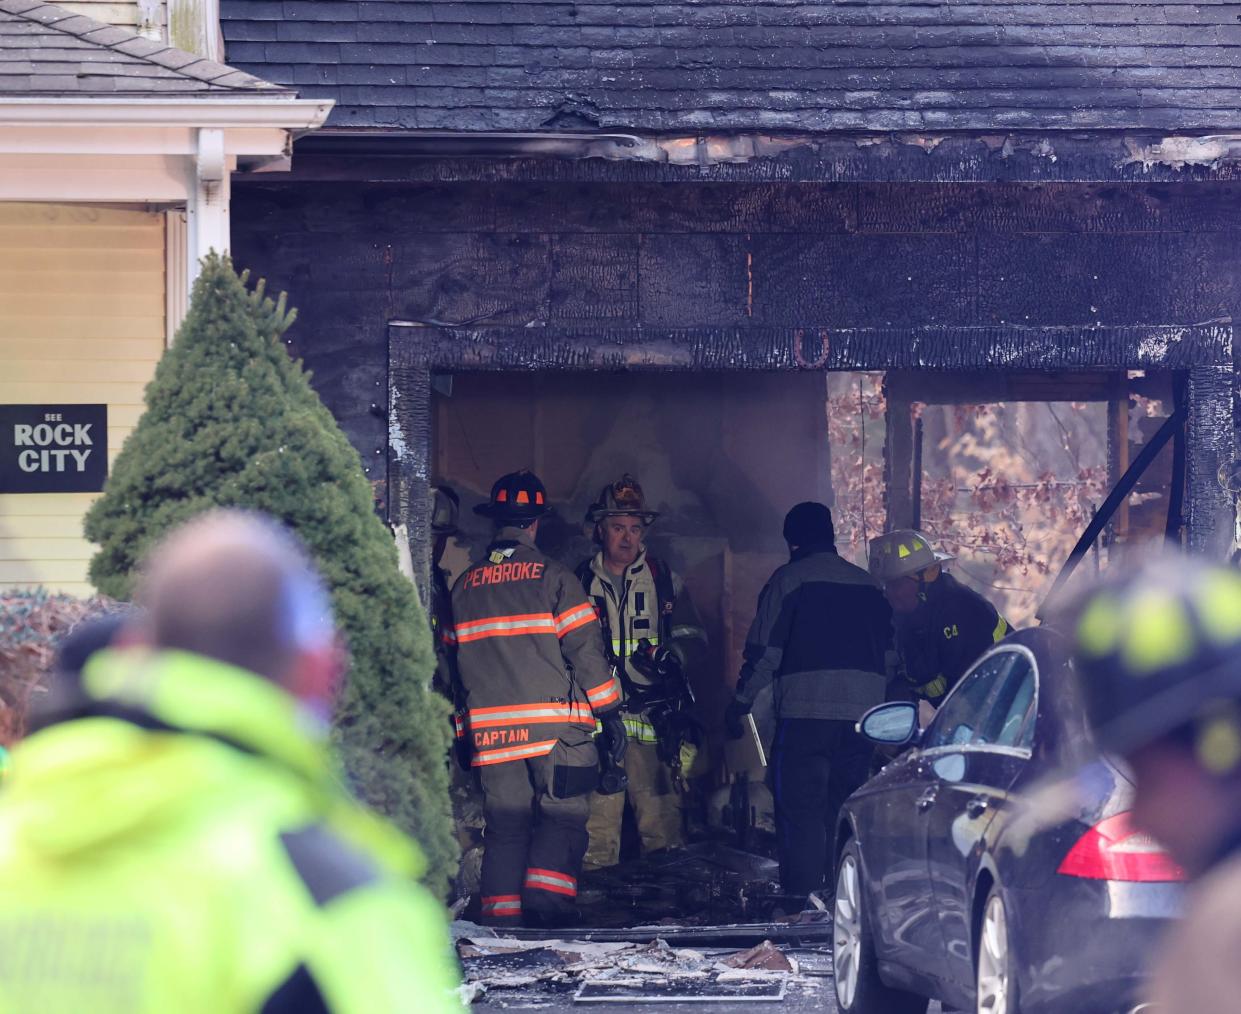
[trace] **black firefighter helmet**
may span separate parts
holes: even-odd
[[[642,488],[636,479],[626,471],[618,481],[606,485],[601,491],[596,501],[589,506],[586,521],[597,524],[609,517],[624,516],[637,516],[644,526],[650,526],[659,516],[659,512],[647,509]]]
[[[1088,715],[1101,749],[1126,756],[1174,733],[1189,732],[1198,761],[1209,772],[1225,775],[1241,766],[1241,574],[1234,568],[1187,557],[1158,554],[1137,568],[1103,584],[1086,598],[1078,614],[1075,661]]]
[[[527,469],[501,476],[493,485],[489,501],[474,508],[474,512],[498,522],[529,522],[545,514],[548,509],[546,490],[539,478]]]

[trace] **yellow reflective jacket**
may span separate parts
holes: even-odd
[[[18,746],[0,798],[0,1012],[120,1014],[283,1011],[379,1012],[416,1010],[421,1014],[460,1010],[443,909],[415,881],[422,859],[410,840],[354,803],[339,784],[324,748],[294,699],[270,682],[238,669],[186,653],[101,653],[87,666],[81,685],[65,692],[62,713]]]

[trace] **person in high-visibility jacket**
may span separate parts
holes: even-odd
[[[534,544],[540,518],[548,509],[546,490],[535,475],[520,471],[503,476],[494,484],[489,501],[474,509],[494,522],[497,530],[482,559],[465,570],[453,586],[452,601],[454,626],[448,642],[456,647],[455,671],[459,684],[459,731],[467,740],[484,795],[484,847],[481,874],[481,919],[488,924],[556,926],[575,922],[578,880],[586,847],[589,795],[599,782],[599,754],[595,739],[596,719],[600,722],[608,762],[619,767],[627,744],[619,717],[620,689],[603,656],[596,613],[571,570],[542,554]]]
[[[43,1014],[238,1014],[265,1011],[339,1012],[459,1011],[445,911],[415,880],[423,863],[414,843],[350,799],[329,759],[322,720],[340,664],[328,598],[294,540],[270,521],[219,511],[179,530],[152,556],[140,596],[148,607],[136,645],[95,653],[77,678],[67,673],[31,717],[31,731],[14,752],[13,769],[0,798],[0,1014],[39,1011]]]
[[[906,683],[905,692],[936,707],[982,653],[1009,633],[1011,627],[991,602],[944,571],[942,566],[955,557],[934,548],[926,535],[914,530],[894,530],[870,541],[870,569],[893,609],[897,648]]]
[[[624,793],[598,793],[592,798],[586,868],[614,866],[620,859],[622,826],[626,801],[632,807],[643,853],[684,845],[683,790],[696,759],[699,742],[688,673],[701,663],[707,644],[707,635],[682,579],[663,561],[648,554],[644,535],[659,513],[647,509],[642,488],[629,473],[605,487],[587,513],[599,551],[579,565],[575,572],[599,615],[605,653],[622,683],[622,716],[630,744],[626,756],[627,788]]]

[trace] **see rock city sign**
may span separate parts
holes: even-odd
[[[50,493],[95,492],[102,490],[107,473],[107,405],[0,405],[0,493]]]

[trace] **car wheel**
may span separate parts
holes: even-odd
[[[1019,1006],[1015,967],[1007,910],[997,886],[992,886],[985,902],[977,946],[976,975],[976,1014],[1018,1014]]]
[[[861,880],[860,856],[856,841],[850,841],[842,852],[837,871],[833,932],[833,958],[835,989],[840,1010],[849,1014],[925,1014],[929,1002],[927,998],[886,986],[879,977],[869,917],[865,904]]]

